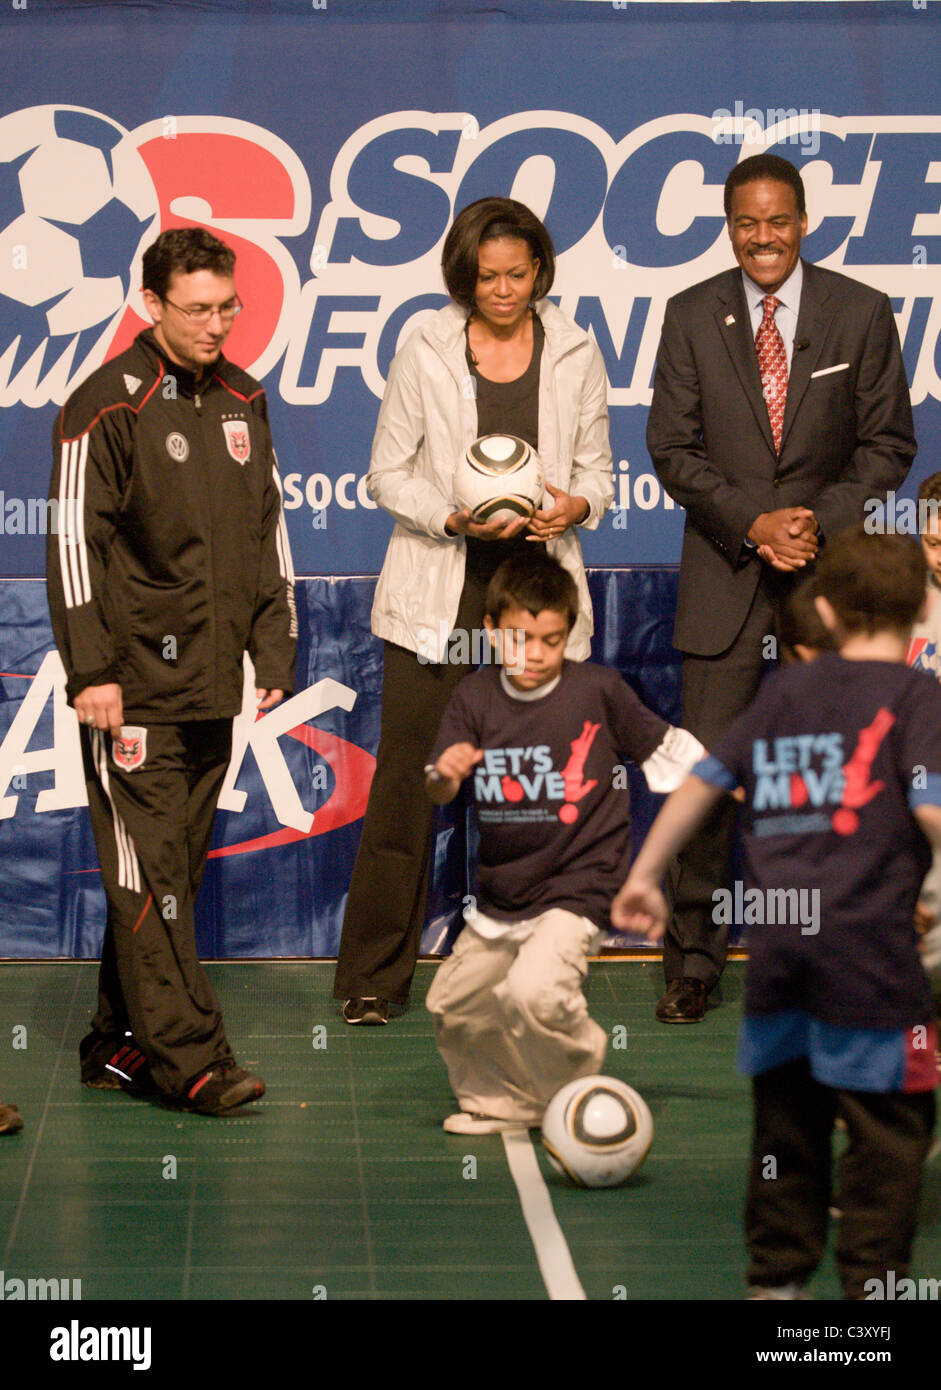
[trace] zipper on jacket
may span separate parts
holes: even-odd
[[[212,417],[203,417],[200,390],[194,389],[193,401],[198,420],[198,431],[201,445],[200,454],[203,464],[203,484],[206,507],[206,526],[205,541],[207,556],[206,562],[208,571],[212,576],[210,591],[214,593],[217,576],[215,545],[215,531],[212,502],[213,492],[213,457],[212,440],[207,436]],[[211,671],[209,679],[212,696],[212,707],[218,708],[220,672],[218,627],[215,601],[209,603],[210,640],[208,644],[211,654]],[[207,389],[213,389],[210,381]]]

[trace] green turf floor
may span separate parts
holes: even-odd
[[[81,1279],[83,1299],[544,1299],[546,1294],[500,1136],[472,1139],[444,1134],[440,1121],[454,1106],[422,1001],[436,967],[419,965],[411,1010],[384,1029],[347,1028],[335,1010],[330,963],[251,963],[209,965],[239,1061],[266,1077],[264,1102],[225,1121],[182,1115],[120,1093],[80,1089],[76,1049],[94,1002],[96,966],[84,963],[0,965],[0,1099],[17,1103],[26,1123],[21,1135],[0,1139],[0,1266],[5,1278]],[[724,981],[725,1002],[696,1027],[663,1027],[652,1018],[661,978],[659,965],[607,960],[592,965],[588,989],[590,1010],[611,1038],[605,1069],[639,1088],[653,1111],[656,1138],[642,1171],[623,1189],[589,1192],[567,1188],[539,1158],[579,1278],[589,1299],[741,1299],[745,1274],[740,1217],[749,1122],[748,1090],[732,1064],[742,982],[742,964],[730,965]],[[929,1166],[913,1275],[929,1276],[941,1267],[938,1162]],[[818,1298],[839,1297],[830,1257],[814,1281]]]

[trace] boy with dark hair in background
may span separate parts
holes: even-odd
[[[815,607],[839,650],[778,671],[766,681],[756,700],[663,808],[612,907],[612,921],[621,929],[657,931],[668,911],[658,885],[667,863],[723,793],[745,787],[745,843],[752,905],[763,910],[752,928],[738,1066],[753,1079],[754,1130],[746,1212],[749,1298],[800,1299],[825,1250],[830,1199],[832,1129],[838,1116],[845,1122],[850,1144],[839,1164],[837,1265],[846,1298],[878,1297],[890,1270],[903,1277],[910,1261],[921,1175],[933,1130],[936,1041],[928,986],[916,946],[912,915],[933,845],[941,845],[941,689],[904,667],[909,632],[924,603],[924,563],[917,548],[903,535],[867,536],[860,524],[831,539],[817,568]]]
[[[814,660],[823,651],[834,651],[832,636],[825,627],[815,606],[815,576],[811,576],[794,589],[782,606],[778,621],[778,636],[781,659],[784,663]]]

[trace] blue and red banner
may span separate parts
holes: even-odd
[[[466,0],[267,0],[206,0],[185,5],[12,0],[0,15],[0,584],[0,863],[0,954],[94,954],[102,920],[89,835],[60,738],[70,716],[59,707],[41,590],[52,418],[69,391],[148,322],[139,292],[141,251],[164,227],[205,224],[237,249],[236,284],[245,306],[225,350],[265,383],[285,490],[286,518],[301,589],[303,643],[296,706],[249,730],[226,792],[201,911],[206,954],[333,954],[377,733],[379,652],[368,631],[368,604],[392,524],[364,491],[372,433],[389,363],[405,334],[445,300],[439,265],[443,237],[456,210],[484,193],[515,195],[544,217],[559,250],[554,299],[596,338],[608,371],[616,505],[584,545],[598,607],[599,655],[639,678],[670,671],[661,712],[675,715],[675,661],[668,644],[671,596],[684,515],[662,491],[643,446],[652,372],[666,297],[732,264],[722,207],[722,182],[735,161],[771,147],[802,169],[809,203],[805,256],[883,289],[894,302],[921,446],[905,495],[941,460],[941,16],[931,3],[642,5],[610,0],[507,0],[498,7]],[[461,906],[466,832],[458,818],[441,836],[429,943]],[[631,624],[659,634],[653,647],[613,650]],[[56,769],[14,770],[49,743],[55,729]]]

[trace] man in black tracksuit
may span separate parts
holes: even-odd
[[[254,662],[257,708],[264,712],[293,689],[296,628],[291,563],[263,389],[220,354],[240,306],[234,289],[232,250],[200,228],[164,232],[143,257],[143,299],[155,323],[127,351],[98,369],[69,398],[55,424],[51,495],[58,503],[58,525],[48,544],[49,601],[56,643],[66,670],[68,698],[80,720],[89,807],[108,905],[96,1015],[80,1049],[83,1084],[157,1090],[171,1104],[217,1116],[264,1094],[263,1080],[236,1067],[217,1001],[196,954],[193,906],[209,847],[214,812],[231,752],[231,722],[242,706],[244,651]]]

